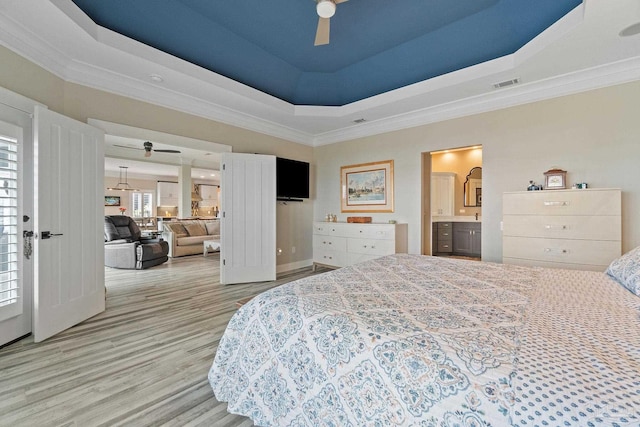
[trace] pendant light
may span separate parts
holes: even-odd
[[[141,191],[138,189],[132,188],[127,181],[127,171],[128,167],[124,166],[119,166],[120,170],[119,176],[119,180],[118,184],[114,187],[108,187],[107,190],[124,191]],[[124,173],[124,182],[123,179],[123,171]]]

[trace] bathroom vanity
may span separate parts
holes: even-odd
[[[438,256],[455,256],[481,257],[481,219],[474,216],[454,216],[452,217],[440,217],[432,223],[432,254]]]

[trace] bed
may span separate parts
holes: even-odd
[[[258,295],[236,312],[227,326],[208,377],[217,399],[228,402],[228,412],[250,417],[257,426],[559,426],[640,425],[640,298],[603,273],[525,267],[400,253],[292,282]]]

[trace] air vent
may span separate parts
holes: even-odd
[[[358,118],[360,119],[353,120],[353,124],[354,123],[358,124],[366,122],[366,119],[362,118]]]
[[[506,87],[514,85],[519,83],[520,82],[519,78],[515,78],[513,79],[504,81],[497,83],[496,82],[493,86],[497,89]]]

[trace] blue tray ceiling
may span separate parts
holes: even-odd
[[[331,20],[331,44],[323,46],[313,46],[318,18],[313,0],[273,0],[269,1],[217,0],[72,0],[97,24],[145,44],[296,105],[340,106],[513,53],[580,4],[580,0],[352,0],[338,5],[336,14]]]

